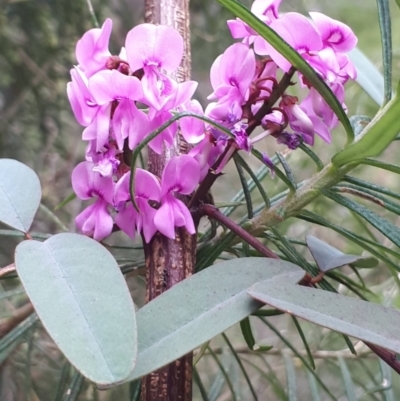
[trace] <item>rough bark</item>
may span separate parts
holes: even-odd
[[[146,297],[148,302],[185,278],[192,274],[195,261],[196,237],[189,235],[185,228],[176,230],[176,240],[171,240],[158,233],[145,248],[146,256],[146,268],[147,288]],[[192,397],[192,354],[188,354],[167,366],[145,377],[142,382],[142,401],[190,401]],[[190,43],[189,20],[189,0],[145,0],[145,21],[149,23],[169,25],[177,30],[184,37],[185,48],[184,55],[180,66],[174,77],[179,83],[190,79]],[[165,149],[162,155],[157,155],[149,149],[148,170],[160,177],[166,163],[172,156],[187,152],[187,145],[180,135],[171,149]]]

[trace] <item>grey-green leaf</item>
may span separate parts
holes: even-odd
[[[32,169],[16,160],[10,159],[0,159],[0,221],[17,230],[24,232],[28,232],[40,203],[41,195],[41,188],[39,179]]]
[[[354,48],[348,55],[354,66],[357,72],[356,82],[360,85],[369,96],[380,106],[384,103],[384,79],[380,72],[370,60],[357,48]]]
[[[301,268],[288,262],[274,259],[249,257],[226,261],[207,268],[183,281],[153,300],[137,312],[138,338],[138,357],[135,369],[129,380],[133,380],[145,375],[173,361],[189,352],[246,317],[261,307],[262,303],[254,300],[247,294],[247,290],[257,282],[296,273],[299,278],[303,277],[304,273]]]
[[[345,254],[332,246],[313,236],[310,235],[306,237],[308,247],[320,270],[326,272],[333,269],[349,264],[362,267],[372,267],[376,266],[378,262],[376,258],[372,257],[366,257],[358,255]]]
[[[102,245],[85,236],[69,233],[63,233],[54,236],[44,242],[31,240],[20,243],[16,249],[15,262],[18,274],[27,293],[38,315],[49,334],[69,361],[85,376],[94,382],[104,386],[109,386],[123,381],[133,370],[136,357],[137,341],[134,306],[123,276],[114,258]]]
[[[297,280],[301,277],[300,272],[295,272],[283,278],[279,277],[255,284],[248,292],[251,296],[260,301],[291,314],[319,325],[377,345],[398,353],[400,352],[400,328],[398,323],[400,319],[400,311],[369,302],[335,293],[293,284]]]

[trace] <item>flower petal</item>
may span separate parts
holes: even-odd
[[[112,29],[112,19],[106,19],[101,29],[99,28],[95,28],[87,31],[77,43],[76,48],[76,57],[85,74],[88,78],[95,73],[105,68],[106,61],[111,55],[108,49],[108,45]]]
[[[143,96],[142,86],[138,78],[132,76],[128,76],[123,74],[117,70],[106,70],[98,72],[89,79],[89,90],[95,100],[98,104],[104,104],[114,100],[121,99],[140,100]]]
[[[94,204],[88,207],[76,217],[75,221],[78,228],[82,233],[89,236],[93,236],[94,240],[100,241],[102,240],[111,234],[113,226],[113,219],[109,214],[107,210],[108,204],[104,200],[98,199]]]
[[[133,71],[138,70],[146,66],[152,65],[165,70],[171,72],[177,69],[182,58],[183,52],[183,40],[180,34],[171,27],[163,25],[143,24],[137,26],[128,32],[126,40],[126,49],[128,61]]]
[[[331,46],[335,51],[340,52],[347,52],[351,50],[356,46],[357,42],[357,38],[349,26],[339,21],[333,19],[321,13],[315,12],[311,12],[309,13],[317,28],[321,35],[322,40],[326,46]]]
[[[170,192],[175,191],[182,194],[191,194],[199,183],[200,175],[200,168],[198,162],[189,155],[179,155],[181,156],[176,156],[171,159],[166,166],[163,172],[161,183],[161,196],[163,196]]]

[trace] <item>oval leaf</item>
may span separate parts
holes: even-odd
[[[335,293],[292,284],[303,277],[298,271],[283,277],[278,277],[254,285],[249,292],[252,297],[273,307],[314,323],[359,339],[368,342],[372,343],[395,352],[400,353],[400,311],[369,302]]]
[[[136,366],[129,380],[134,380],[151,372],[181,357],[243,319],[261,307],[261,303],[253,299],[247,294],[247,290],[256,282],[271,279],[275,277],[285,277],[294,272],[303,277],[304,273],[299,267],[288,262],[274,259],[249,257],[231,260],[214,265],[186,279],[150,302],[137,312],[138,338],[138,357]]]
[[[354,140],[354,134],[347,116],[342,106],[327,84],[323,81],[315,70],[302,58],[300,54],[285,41],[273,30],[236,0],[218,0],[223,6],[247,24],[253,29],[283,56],[289,61],[294,68],[301,72],[308,81],[320,94],[336,115],[345,128],[348,138],[347,142],[350,143]]]
[[[26,233],[29,229],[40,203],[41,195],[41,188],[39,179],[36,174],[32,169],[16,160],[10,159],[0,159],[0,221],[15,229]]]
[[[367,267],[374,267],[378,263],[377,259],[370,257],[366,257],[359,255],[346,254],[328,244],[313,236],[310,235],[306,237],[307,245],[316,263],[321,271],[325,272],[348,264],[352,264],[356,266]]]
[[[137,346],[136,336],[135,309],[124,278],[115,260],[105,248],[92,239],[78,234],[64,233],[54,236],[42,243],[34,240],[24,241],[17,246],[15,257],[15,263],[19,277],[38,315],[49,334],[69,361],[85,376],[92,381],[104,386],[109,386],[120,382],[128,376],[134,368]]]

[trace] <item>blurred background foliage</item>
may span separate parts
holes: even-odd
[[[43,207],[39,210],[33,231],[45,233],[60,232],[61,226],[56,219],[50,218],[46,208],[52,210],[71,193],[70,174],[74,166],[83,159],[84,145],[81,140],[81,131],[70,110],[65,90],[71,66],[75,63],[74,49],[76,42],[92,24],[86,0],[0,0],[0,157],[15,158],[32,167],[40,176],[43,192]],[[213,352],[207,348],[196,366],[198,377],[210,400],[249,400],[253,399],[266,400],[332,400],[316,382],[315,377],[303,366],[308,357],[294,321],[286,316],[267,318],[269,326],[259,319],[250,319],[258,344],[275,346],[270,352],[258,353],[248,350],[238,327],[229,330],[226,338],[221,336],[211,342]],[[78,400],[120,401],[133,400],[134,384],[100,392],[88,383],[82,383],[65,361],[40,325],[36,323],[11,342],[0,342],[0,401],[51,401],[76,399],[66,391],[70,385],[83,385]],[[315,360],[317,376],[324,382],[337,400],[400,400],[400,380],[361,343],[354,342],[358,357],[351,354],[340,335],[302,321],[301,326]],[[213,61],[232,41],[226,26],[226,20],[232,17],[213,0],[191,0],[192,56],[192,78],[200,82],[197,97],[205,107],[210,92],[209,70]],[[381,68],[381,46],[375,0],[284,0],[281,12],[296,11],[305,14],[309,11],[320,11],[351,26],[359,39],[359,47],[377,67]],[[347,268],[341,270],[344,276],[356,281],[362,276],[366,286],[359,284],[358,291],[369,300],[400,307],[399,280],[394,269],[381,262],[377,268],[355,272]],[[93,5],[100,23],[110,16],[114,23],[111,52],[118,53],[127,32],[136,24],[142,22],[143,2],[139,0],[97,0]],[[310,258],[302,243],[307,234],[315,235],[345,252],[361,253],[363,249],[329,229],[298,220],[290,219],[279,226],[279,232],[291,238],[294,249],[301,255]],[[392,248],[383,235],[347,210],[320,196],[308,209],[338,225]],[[140,249],[113,249],[118,261],[128,273],[127,278],[135,301],[140,306],[143,301],[143,256]],[[7,320],[18,312],[27,299],[16,280],[8,279],[0,283],[0,319]],[[355,82],[347,85],[346,101],[350,114],[373,116],[379,108]],[[217,202],[229,201],[242,187],[232,166],[213,191]],[[355,176],[373,181],[398,193],[399,187],[397,176],[386,171],[365,167],[354,172]],[[315,165],[300,150],[287,157],[298,182],[315,174]],[[345,142],[344,131],[340,127],[334,132],[334,145],[328,146],[318,140],[314,150],[325,163]],[[399,79],[400,12],[392,0],[394,64],[394,78]],[[82,208],[81,202],[76,199],[55,213],[70,230],[74,231],[74,217]],[[0,236],[0,267],[11,263],[15,246],[19,239]],[[285,188],[278,181],[267,177],[262,182],[269,195],[275,195]],[[380,159],[396,164],[398,156],[396,141]],[[394,223],[398,224],[398,216],[370,203],[370,208]],[[109,242],[130,247],[129,241],[116,233]],[[341,284],[335,281],[338,291],[347,295],[351,293],[344,277]],[[238,220],[246,215],[246,206],[240,206],[232,214]],[[265,147],[269,154],[282,149],[268,142]],[[194,386],[196,400],[205,399],[198,387]],[[256,162],[246,159],[255,171],[261,166]],[[258,205],[262,199],[254,192],[253,203]],[[393,264],[398,264],[398,259],[389,254]]]

